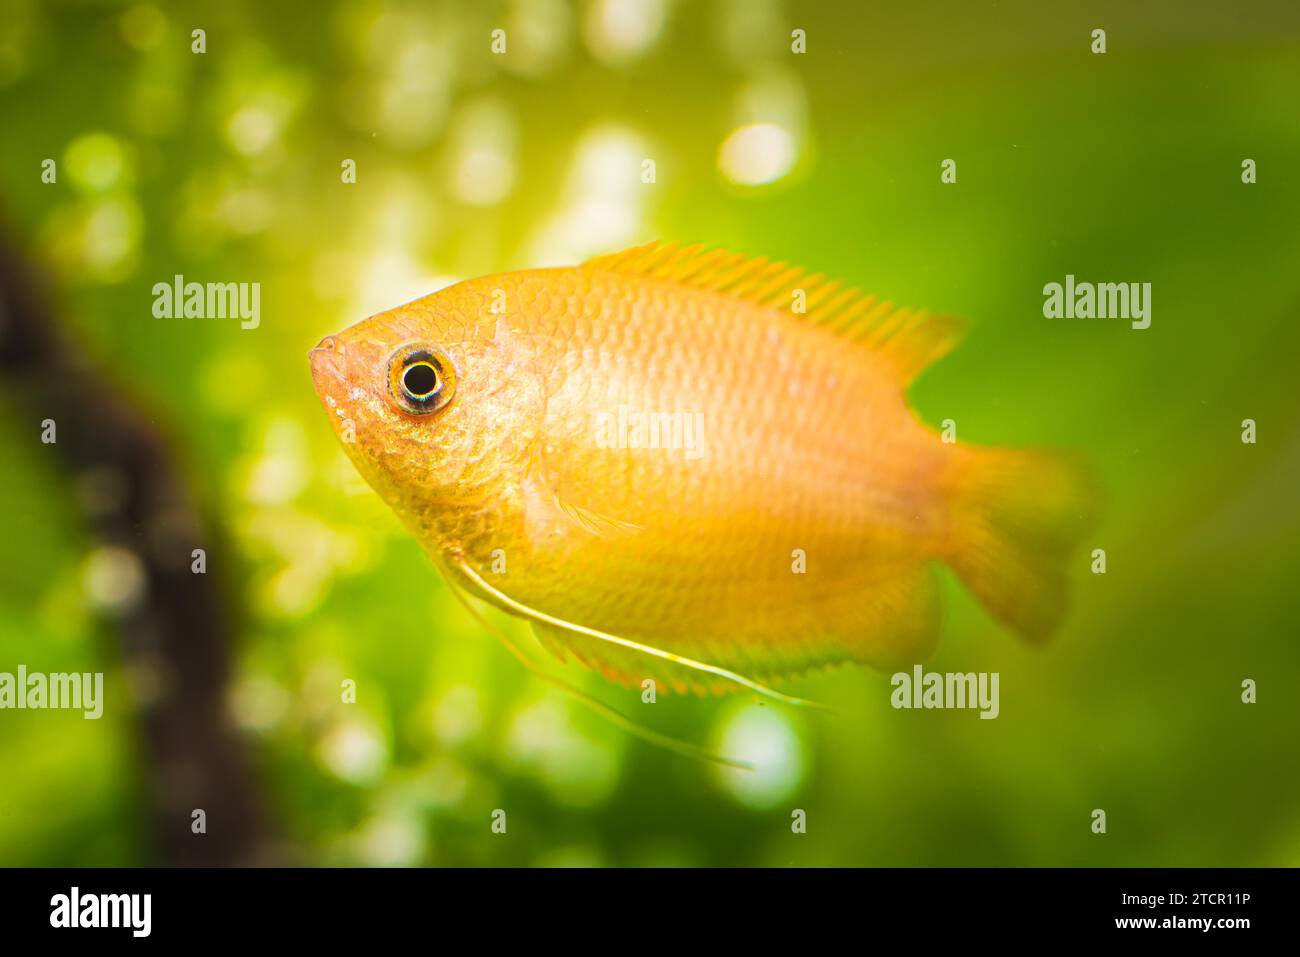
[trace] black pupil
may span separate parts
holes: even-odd
[[[406,390],[413,396],[419,398],[426,398],[437,390],[439,383],[438,374],[432,365],[422,362],[409,367],[403,374],[403,384]]]

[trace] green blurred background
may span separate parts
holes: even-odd
[[[251,765],[268,824],[266,860],[373,865],[1300,865],[1300,651],[1297,646],[1300,437],[1300,13],[1294,3],[1102,3],[1065,11],[1037,3],[522,2],[122,4],[3,2],[0,36],[0,226],[51,283],[69,341],[117,384],[165,440],[220,535],[235,652],[224,713]],[[653,238],[697,240],[799,262],[900,301],[966,316],[969,339],[919,381],[911,397],[926,421],[956,420],[960,440],[1076,448],[1096,464],[1107,488],[1104,577],[1079,557],[1075,609],[1065,633],[1046,649],[1025,648],[993,624],[951,577],[937,670],[1001,672],[1001,716],[891,710],[889,676],[848,668],[795,681],[792,690],[838,707],[836,716],[795,713],[742,699],[658,701],[653,726],[756,761],[757,772],[725,772],[648,747],[531,677],[452,599],[419,549],[346,463],[312,392],[305,352],[324,334],[458,279],[514,268],[567,263]],[[0,865],[139,864],[157,861],[142,796],[150,769],[136,727],[152,681],[122,666],[113,621],[142,596],[129,554],[97,542],[84,523],[78,484],[39,441],[39,414],[0,381],[0,491],[8,505],[0,542],[0,670],[104,670],[109,703],[98,723],[73,712],[0,712]],[[1069,272],[1081,280],[1152,282],[1152,325],[1043,319],[1042,287]],[[180,273],[190,280],[262,283],[262,324],[153,318],[151,287]],[[576,672],[589,690],[640,716],[638,699]],[[1258,681],[1258,704],[1240,703],[1243,679]],[[1090,53],[1092,29],[1106,29],[1108,53]],[[1258,444],[1242,444],[1242,419],[1258,421]],[[1257,161],[1258,184],[1241,183],[1242,159]],[[340,702],[340,681],[357,681],[358,703]],[[791,833],[792,809],[807,811],[807,834]],[[1090,831],[1094,807],[1109,815],[1105,836]],[[790,52],[792,29],[807,31],[807,53]],[[940,183],[943,159],[956,160],[957,184]],[[40,182],[44,159],[57,161],[57,184]],[[496,808],[509,814],[505,836],[489,829]],[[206,54],[190,52],[194,28],[206,30]],[[356,184],[341,183],[343,160],[356,160]],[[506,30],[507,53],[490,51],[495,28]]]

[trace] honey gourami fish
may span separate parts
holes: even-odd
[[[915,418],[905,399],[912,378],[954,346],[960,329],[954,320],[892,307],[791,266],[700,247],[653,243],[568,268],[526,270],[470,280],[355,324],[310,352],[314,384],[349,457],[452,581],[511,614],[530,619],[543,644],[627,685],[654,678],[660,688],[716,690],[780,678],[814,666],[849,661],[890,669],[925,658],[941,625],[933,563],[947,563],[999,621],[1029,640],[1042,640],[1059,626],[1065,610],[1068,558],[1091,520],[1093,494],[1085,471],[1052,453],[949,444]]]

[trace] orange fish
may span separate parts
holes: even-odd
[[[995,618],[1029,640],[1043,640],[1062,623],[1069,557],[1092,519],[1094,492],[1084,469],[1052,453],[950,444],[913,416],[905,396],[914,377],[955,346],[960,330],[955,320],[893,307],[791,266],[695,246],[649,244],[567,268],[526,270],[470,280],[368,319],[324,340],[310,353],[315,386],[350,459],[455,584],[532,625],[543,644],[562,658],[570,655],[621,684],[701,691],[741,687],[785,699],[765,683],[814,667],[852,661],[889,669],[920,661],[933,649],[941,622],[934,564],[951,566]]]

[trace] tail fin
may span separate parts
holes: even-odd
[[[1067,611],[1068,564],[1074,551],[1095,524],[1098,512],[1099,491],[1091,473],[1081,462],[1059,454],[1027,450],[965,448],[956,465],[951,493],[953,524],[949,563],[984,605],[998,619],[1029,641],[1042,642],[1058,629]]]

